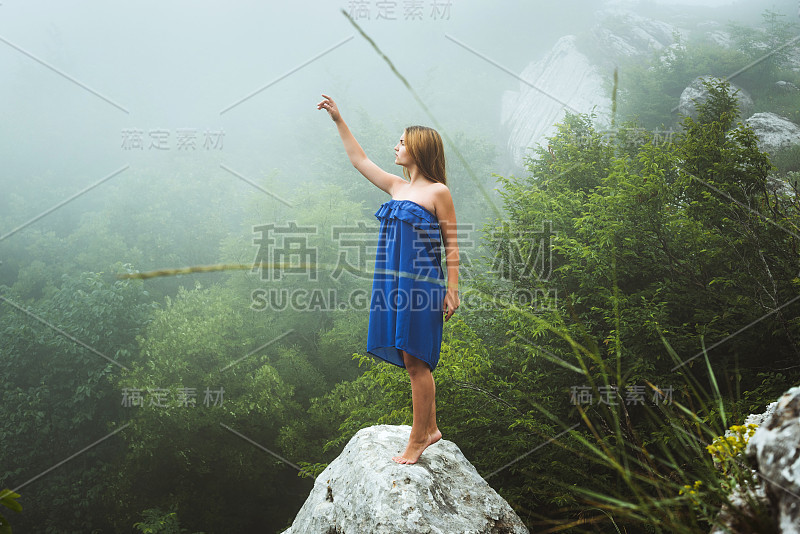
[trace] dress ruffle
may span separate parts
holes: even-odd
[[[403,220],[412,224],[415,228],[429,232],[429,239],[435,236],[436,241],[440,241],[438,234],[440,230],[440,226],[435,216],[425,208],[414,202],[409,200],[399,200],[391,199],[380,206],[375,215],[378,219],[391,218]]]

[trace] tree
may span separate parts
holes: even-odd
[[[140,354],[115,384],[131,425],[124,430],[127,451],[116,460],[116,474],[105,502],[118,530],[131,527],[139,510],[174,506],[181,510],[181,523],[195,530],[222,531],[245,531],[263,527],[286,513],[286,502],[294,502],[309,489],[292,468],[264,450],[279,451],[275,441],[281,427],[300,415],[294,388],[280,376],[274,365],[279,344],[255,351],[265,340],[278,335],[276,331],[250,329],[242,318],[247,309],[239,307],[237,297],[223,286],[183,291],[162,310],[156,313],[140,339]],[[198,498],[198,488],[202,488],[203,498]]]
[[[30,479],[32,490],[26,495],[28,513],[20,517],[18,527],[23,530],[83,532],[86,524],[105,526],[105,515],[96,505],[105,491],[105,478],[119,443],[114,437],[87,450],[51,473],[50,468],[109,433],[120,421],[117,398],[111,384],[121,366],[129,364],[135,344],[134,336],[146,322],[151,308],[141,283],[133,281],[109,281],[105,274],[88,272],[78,276],[64,275],[58,288],[52,288],[47,296],[34,302],[26,302],[5,287],[2,314],[0,377],[4,385],[0,407],[0,434],[3,444],[0,461],[6,468],[0,483],[12,487]],[[45,472],[44,478],[33,480]]]

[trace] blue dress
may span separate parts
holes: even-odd
[[[443,302],[446,291],[446,284],[441,262],[441,248],[440,227],[436,218],[430,211],[413,201],[391,199],[380,206],[375,215],[380,221],[379,236],[371,300],[367,341],[367,353],[404,368],[401,350],[426,362],[433,372],[439,360],[443,325]]]

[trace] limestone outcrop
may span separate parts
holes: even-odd
[[[755,464],[766,493],[778,531],[782,534],[800,534],[800,387],[794,387],[786,392],[777,402],[773,412],[768,415],[747,443],[746,454]]]
[[[710,76],[700,76],[696,78],[685,88],[680,97],[678,107],[678,112],[683,115],[697,118],[696,106],[703,103],[707,100],[709,95],[708,91],[703,84],[704,81],[722,81],[718,78]],[[754,108],[754,104],[750,95],[742,89],[734,84],[729,82],[731,86],[731,90],[735,92],[739,110],[739,116],[742,120],[752,115]]]
[[[754,501],[772,517],[769,531],[784,534],[800,534],[800,387],[792,387],[778,401],[770,404],[763,414],[752,414],[746,418],[744,425],[754,424],[759,426],[746,444],[745,455],[753,468],[754,484],[746,489],[736,486],[729,499],[730,505],[723,506],[717,519],[719,524],[712,528],[709,534],[753,534],[753,530],[744,519],[755,517],[757,513],[751,508]]]
[[[455,444],[443,439],[428,448],[417,463],[412,465],[396,464],[391,458],[404,450],[410,431],[410,426],[379,425],[360,430],[350,441],[339,456],[317,477],[314,487],[290,528],[283,534],[312,534],[413,533],[450,534],[455,533],[488,534],[518,534],[529,532],[508,503],[497,494],[477,472]]]
[[[758,138],[759,144],[759,148],[771,155],[775,155],[779,151],[790,147],[793,145],[800,145],[800,126],[774,113],[756,113],[746,120],[746,124],[751,127]]]

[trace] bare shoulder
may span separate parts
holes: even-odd
[[[436,217],[440,222],[444,220],[453,221],[455,220],[455,208],[453,205],[453,197],[450,193],[450,188],[442,183],[438,182],[430,187],[433,198],[433,204],[436,209]]]
[[[432,194],[437,213],[448,213],[454,211],[452,196],[449,188],[444,184],[440,183],[436,183],[431,185]]]

